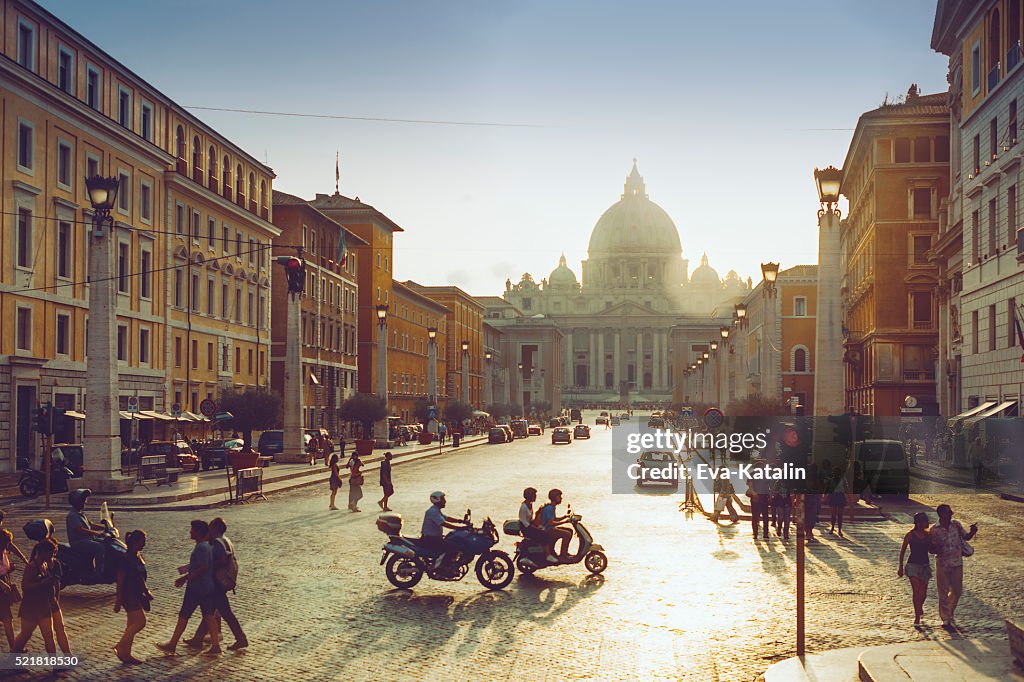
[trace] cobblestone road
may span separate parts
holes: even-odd
[[[146,553],[156,600],[148,628],[137,639],[136,654],[148,659],[145,665],[124,670],[110,652],[125,620],[112,612],[112,589],[71,587],[62,596],[72,646],[87,662],[64,678],[98,680],[164,680],[589,679],[752,680],[774,661],[794,654],[794,589],[795,541],[751,541],[749,526],[716,528],[702,517],[691,518],[677,509],[681,497],[662,494],[610,495],[611,433],[595,428],[593,440],[552,447],[547,434],[506,445],[492,445],[396,467],[392,507],[406,515],[406,531],[417,535],[430,490],[442,487],[448,494],[450,515],[472,508],[475,520],[514,518],[523,487],[560,487],[610,557],[605,575],[589,578],[581,565],[546,570],[533,577],[518,576],[505,592],[485,592],[472,574],[460,583],[422,582],[412,593],[392,589],[378,563],[384,536],[374,529],[376,486],[367,484],[362,514],[327,510],[326,486],[274,496],[270,501],[201,514],[172,512],[126,513],[117,518],[123,532],[139,526],[151,535]],[[912,512],[949,500],[964,523],[979,522],[975,557],[967,560],[966,592],[957,615],[967,637],[1004,637],[1001,617],[1019,607],[1021,539],[1024,506],[989,495],[951,495],[937,487],[935,496],[918,497],[894,510],[897,521],[848,525],[846,541],[826,536],[810,548],[808,563],[808,650],[949,637],[938,627],[913,630],[909,585],[896,577],[896,558]],[[223,515],[240,552],[241,575],[234,604],[252,643],[250,650],[214,659],[186,654],[165,658],[153,644],[168,639],[182,594],[172,586],[176,567],[186,561],[189,550],[188,520]],[[935,588],[926,604],[926,622],[937,627]],[[9,524],[19,534],[24,518],[14,511]],[[511,551],[512,543],[503,535],[501,547]],[[37,635],[29,648],[42,649]]]

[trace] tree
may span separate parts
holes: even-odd
[[[268,389],[248,387],[243,390],[233,388],[223,390],[220,395],[219,408],[232,414],[233,418],[229,423],[234,430],[241,432],[246,445],[252,445],[251,434],[255,429],[259,431],[281,427],[282,400],[280,395]]]
[[[509,405],[502,403],[494,403],[485,409],[490,413],[492,417],[496,419],[509,416],[511,414]]]
[[[372,432],[374,423],[384,419],[387,415],[387,408],[385,400],[376,394],[362,393],[357,393],[344,401],[339,409],[339,416],[344,420],[361,424],[364,437]]]
[[[456,401],[451,401],[446,404],[444,411],[444,416],[447,421],[461,423],[471,418],[474,408],[468,403]]]

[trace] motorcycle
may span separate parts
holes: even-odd
[[[22,496],[29,498],[33,498],[45,493],[45,471],[26,467],[22,472],[19,482],[19,490]],[[52,493],[61,493],[69,491],[68,480],[75,477],[74,471],[55,461],[51,469],[50,485]]]
[[[94,576],[92,558],[75,552],[68,543],[58,543],[56,561],[61,588],[71,585],[115,584],[119,567],[127,552],[127,547],[120,539],[119,531],[113,524],[113,517],[104,501],[100,514],[100,525],[104,526],[102,538],[96,540],[104,545],[105,557],[103,575]],[[43,518],[28,522],[23,529],[26,536],[36,542],[49,538],[56,539],[54,524],[48,519]]]
[[[463,518],[466,527],[451,531],[446,537],[446,543],[458,550],[453,553],[449,552],[440,566],[434,566],[438,553],[429,551],[420,546],[419,539],[401,535],[402,519],[401,514],[389,513],[379,514],[376,524],[379,530],[389,536],[388,542],[384,545],[380,565],[384,565],[387,578],[395,587],[409,589],[419,583],[424,574],[433,580],[450,581],[459,581],[469,573],[471,563],[476,558],[475,570],[478,581],[488,589],[503,589],[513,580],[515,568],[512,561],[506,552],[490,549],[500,541],[497,529],[489,517],[478,529],[472,526],[470,509]]]
[[[570,507],[568,511],[569,522],[579,540],[579,547],[576,554],[563,561],[549,562],[547,558],[548,552],[546,544],[522,535],[518,519],[504,521],[503,528],[506,535],[524,537],[514,544],[516,548],[513,559],[518,570],[528,575],[542,568],[554,566],[577,564],[582,561],[589,572],[595,575],[602,573],[607,567],[608,561],[602,545],[594,543],[592,535],[581,522],[582,516],[578,514],[573,514]]]

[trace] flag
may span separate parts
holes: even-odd
[[[338,194],[340,190],[340,153],[336,151],[336,189],[335,194]]]
[[[345,230],[341,230],[339,230],[339,234],[336,257],[336,262],[340,264],[343,268],[347,262],[346,240]]]
[[[1014,309],[1014,324],[1018,341],[1022,349],[1024,349],[1024,331],[1022,329],[1017,307],[1015,304]],[[1022,354],[1021,363],[1024,363],[1024,354]]]

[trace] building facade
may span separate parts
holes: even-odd
[[[389,399],[391,414],[402,417],[404,424],[418,421],[413,415],[418,401],[430,401],[429,375],[430,349],[429,329],[436,329],[435,341],[438,350],[435,370],[439,378],[447,376],[447,354],[441,351],[449,346],[448,322],[449,310],[444,306],[401,282],[395,281],[392,286],[393,298],[388,318],[389,337],[388,348],[388,367],[390,376]],[[439,405],[443,405],[449,398],[446,382],[438,381],[438,395],[433,396]]]
[[[88,255],[92,214],[84,177],[96,175],[119,178],[109,277],[116,278],[118,389],[122,410],[133,397],[140,408],[135,420],[122,420],[123,437],[130,438],[132,421],[141,427],[137,437],[148,438],[173,408],[197,413],[199,401],[235,384],[266,385],[269,313],[268,243],[279,233],[270,221],[270,194],[274,173],[36,3],[20,0],[0,1],[2,48],[0,88],[4,117],[0,187],[0,209],[4,214],[0,251],[0,470],[13,470],[33,462],[38,452],[37,435],[30,429],[31,410],[44,401],[82,413],[87,410],[85,341],[88,316]],[[59,438],[78,441],[81,427],[71,426]]]
[[[904,101],[885,104],[860,116],[843,167],[842,193],[849,201],[849,213],[840,230],[844,322],[847,406],[864,415],[899,416],[907,398],[912,396],[924,414],[937,414],[936,376],[938,335],[937,312],[938,269],[928,255],[938,237],[940,200],[949,193],[949,116],[946,94],[920,95],[912,85]]]

